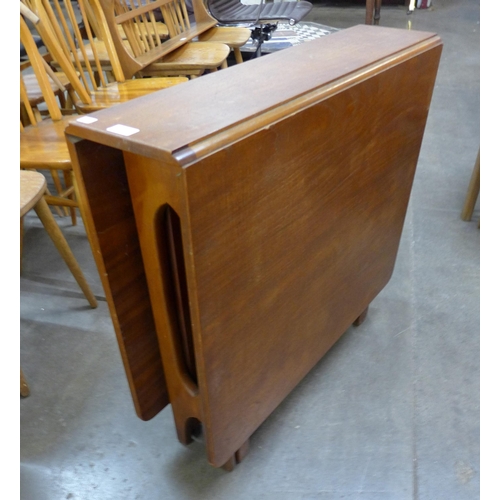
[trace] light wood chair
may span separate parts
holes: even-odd
[[[198,36],[198,40],[204,42],[215,42],[222,43],[228,46],[231,50],[233,52],[236,63],[242,63],[243,59],[241,49],[247,42],[251,35],[251,30],[244,27],[227,27],[217,26],[212,28],[211,28]]]
[[[464,204],[461,215],[462,220],[466,221],[470,221],[476,204],[479,193],[480,187],[480,151],[478,151],[474,167],[469,184]]]
[[[68,0],[24,0],[28,3],[40,20],[34,25],[57,66],[71,82],[74,93],[72,97],[75,106],[80,113],[88,113],[109,107],[187,81],[186,77],[139,79],[129,80],[125,78],[110,35],[106,23],[101,7],[97,0],[79,0],[75,3]],[[102,39],[96,38],[94,26],[99,26],[99,35]]]
[[[20,70],[23,75],[23,82],[25,86],[28,97],[30,107],[37,116],[37,120],[41,120],[45,110],[39,108],[44,102],[44,97],[37,80],[36,75],[30,72],[31,66],[30,61],[21,61],[20,66]],[[68,112],[74,112],[72,102],[69,97],[68,93],[71,88],[71,83],[63,72],[57,72],[55,75],[56,79],[51,79],[50,82],[52,90],[60,102],[60,107]],[[24,103],[21,103],[21,120],[24,125],[29,124],[29,120]],[[44,60],[51,59],[44,57]]]
[[[242,63],[243,59],[240,48],[247,43],[251,35],[251,31],[249,28],[240,26],[223,26],[217,25],[200,34],[197,39],[201,41],[219,42],[227,45],[232,51],[234,55],[236,63]],[[206,4],[204,0],[193,0],[193,13],[196,24],[205,22],[205,20],[212,20],[214,19],[209,12]]]
[[[105,17],[126,77],[130,79],[133,75],[152,76],[186,75],[192,77],[201,75],[206,71],[214,71],[227,65],[227,60],[230,50],[226,44],[210,41],[191,41],[216,25],[216,20],[208,17],[196,22],[196,26],[191,24],[184,0],[142,0],[135,2],[124,0],[101,0]],[[161,39],[157,31],[158,23],[167,26],[168,40]],[[127,39],[122,39],[124,33]]]
[[[37,119],[40,120],[44,110],[40,110],[39,106],[44,102],[44,98],[36,77],[31,71],[31,65],[24,47],[21,43],[20,70],[23,76],[23,81],[32,111],[36,114]],[[52,90],[58,99],[62,109],[67,107],[70,111],[72,107],[71,99],[67,99],[71,84],[63,73],[59,72],[54,75],[55,78],[50,79]],[[52,59],[49,53],[42,54],[42,59],[47,71],[51,73],[49,76],[53,76],[49,64]],[[21,103],[21,123],[28,124],[29,120],[24,103]],[[33,36],[36,47],[44,47],[42,39],[38,36]],[[38,20],[29,10],[23,9],[33,23]]]
[[[22,397],[27,397],[30,393],[29,387],[24,376],[22,369],[20,371],[20,393]]]
[[[78,205],[74,188],[71,162],[64,134],[64,130],[72,116],[63,116],[49,79],[46,67],[35,43],[31,32],[23,17],[20,15],[20,39],[26,50],[34,74],[36,78],[46,106],[48,115],[45,119],[39,121],[31,107],[24,79],[22,73],[20,80],[20,101],[26,110],[28,125],[21,124],[20,149],[20,168],[26,170],[38,170],[47,171],[51,174],[57,194],[52,194],[47,190],[45,197],[46,202],[56,207],[66,207],[71,214],[72,223],[76,225],[76,209]]]
[[[21,231],[23,218],[30,210],[34,209],[52,241],[74,277],[92,308],[96,308],[98,304],[96,299],[86,280],[84,275],[62,232],[54,218],[45,200],[44,196],[47,186],[45,176],[38,172],[28,171],[20,171],[20,205]],[[29,388],[21,369],[20,378],[20,391],[22,396],[25,397],[29,395]]]
[[[241,47],[246,44],[250,37],[251,32],[248,28],[242,27],[227,27],[215,26],[200,34],[195,40],[201,41],[222,43],[228,46],[233,52],[237,63],[243,62],[241,51]],[[192,10],[186,5],[189,20],[194,19],[194,23],[204,25],[206,21],[214,22],[210,15],[203,0],[194,0]],[[156,31],[163,42],[169,39],[169,33],[166,24],[159,21],[154,26],[149,22],[146,23],[150,31]],[[122,26],[118,24],[118,30],[123,40],[127,40],[127,36]]]

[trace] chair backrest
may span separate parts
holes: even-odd
[[[96,0],[23,0],[28,2],[34,12],[41,19],[37,28],[48,50],[53,58],[65,73],[71,72],[78,77],[81,84],[88,94],[115,81],[124,81],[125,79],[100,3]],[[83,102],[88,104],[89,100],[82,94],[82,90],[78,85],[74,88]],[[112,78],[109,78],[108,72],[112,72]]]
[[[138,72],[185,44],[200,34],[216,25],[217,21],[207,14],[203,15],[200,10],[200,20],[196,19],[196,25],[191,25],[185,0],[100,0],[116,50],[126,77],[130,78]],[[168,32],[168,38],[162,35],[165,25]]]
[[[50,116],[52,120],[57,121],[62,119],[62,113],[57,100],[54,94],[49,77],[50,69],[40,53],[32,34],[22,14],[20,17],[20,42],[24,47],[32,69],[36,77]],[[37,121],[30,104],[26,87],[24,84],[22,71],[21,73],[20,84],[20,100],[26,110],[31,125],[36,125]],[[36,16],[34,19],[28,14],[32,21],[37,22]],[[57,78],[52,73],[52,78]],[[27,15],[26,10],[23,15]]]

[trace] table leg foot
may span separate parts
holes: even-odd
[[[248,453],[249,449],[249,439],[235,452],[235,454],[220,468],[228,472],[232,472],[237,464],[241,463],[244,459]]]
[[[202,424],[196,417],[192,417],[185,419],[181,419],[175,422],[178,439],[180,443],[186,446],[193,442],[193,437],[198,437],[202,435]]]
[[[369,307],[367,307],[353,323],[353,326],[360,326],[365,320],[366,319]]]
[[[235,455],[232,455],[230,459],[223,465],[222,464],[221,469],[225,470],[227,472],[231,472],[233,471],[235,466],[236,466],[236,459]]]

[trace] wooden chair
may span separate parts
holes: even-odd
[[[225,27],[215,26],[198,35],[197,40],[204,41],[221,43],[227,45],[233,52],[237,63],[243,62],[240,48],[248,42],[251,32],[248,28],[242,27]],[[193,5],[186,3],[186,8],[190,22],[193,19],[195,24],[205,25],[206,20],[213,21],[209,13],[203,0],[194,0]],[[150,22],[147,22],[148,27],[157,31],[162,41],[168,40],[169,35],[167,25],[161,22],[157,22],[155,28],[152,27]],[[124,40],[128,39],[122,26],[118,24],[118,30]]]
[[[148,76],[160,76],[179,75],[198,76],[207,71],[215,71],[227,64],[226,60],[230,50],[224,43],[204,41],[194,42],[191,41],[217,24],[213,18],[207,17],[191,25],[184,0],[159,0],[130,2],[126,0],[101,0],[105,17],[126,77],[130,79],[133,75]],[[157,30],[158,23],[167,26],[169,37],[166,41],[159,36]],[[123,39],[123,32],[126,36],[126,40]]]
[[[379,25],[382,0],[366,0],[365,24],[370,25]],[[405,0],[405,5],[408,9],[407,14],[411,14],[415,8],[415,0]]]
[[[31,65],[24,47],[21,43],[20,66],[20,70],[23,75],[23,80],[28,97],[30,106],[33,112],[37,114],[37,119],[41,119],[41,114],[44,112],[38,108],[44,101],[43,94],[38,83],[36,76],[31,72]],[[62,72],[54,74],[55,78],[50,79],[52,90],[60,102],[61,108],[72,108],[71,100],[67,98],[68,92],[71,86],[70,82]],[[28,125],[29,119],[24,104],[21,102],[21,122]],[[47,71],[51,71],[49,64],[52,57],[47,53],[42,56]],[[33,38],[38,49],[44,46],[41,37],[35,35]],[[25,14],[27,14],[32,22],[36,22],[37,18],[29,11],[25,8]]]
[[[24,79],[22,73],[20,80],[20,100],[26,110],[29,125],[25,126],[21,122],[20,151],[20,168],[26,170],[43,170],[51,173],[57,193],[53,195],[47,189],[45,199],[50,205],[69,208],[73,224],[76,224],[76,209],[78,205],[74,188],[71,162],[64,134],[64,130],[72,117],[63,115],[53,91],[42,59],[26,21],[20,15],[20,39],[26,49],[30,63],[39,86],[47,109],[48,118],[38,121],[31,107]]]
[[[206,41],[217,42],[225,44],[231,49],[234,55],[236,63],[242,63],[243,60],[240,48],[247,43],[251,35],[251,29],[241,26],[222,26],[218,24],[200,34],[197,39],[200,41]],[[192,8],[195,24],[202,23],[207,19],[212,20],[214,19],[209,12],[207,8],[207,3],[203,0],[192,0]]]
[[[28,61],[21,61],[20,65],[20,69],[23,74],[23,80],[28,97],[30,107],[37,114],[37,120],[42,119],[42,115],[45,111],[39,109],[40,105],[44,103],[44,98],[35,74],[29,72],[32,64]],[[50,80],[52,90],[58,99],[61,107],[71,113],[73,107],[71,99],[68,99],[68,93],[71,88],[71,83],[63,72],[57,72],[54,79]],[[24,125],[29,124],[29,120],[24,103],[21,103],[21,120]],[[48,57],[49,61],[52,58]]]
[[[92,308],[96,308],[98,304],[95,297],[90,288],[77,261],[72,252],[62,232],[54,218],[44,198],[44,194],[47,187],[46,179],[41,173],[30,171],[20,171],[20,206],[21,228],[24,216],[31,210],[34,209],[51,239],[74,277]],[[22,396],[25,397],[29,395],[29,388],[21,369],[20,376],[20,391]]]
[[[478,151],[474,167],[469,184],[464,204],[461,215],[462,220],[466,221],[470,221],[476,204],[479,193],[480,187],[480,151]]]
[[[78,0],[76,4],[80,10],[75,9],[74,4],[68,0],[28,0],[39,20],[35,26],[56,64],[64,73],[71,82],[74,92],[72,96],[75,106],[80,113],[86,113],[109,107],[155,91],[165,89],[186,81],[188,78],[159,78],[126,80],[124,75],[111,38],[109,34],[102,10],[97,0]],[[103,40],[96,38],[92,26],[99,25],[99,33]],[[102,59],[101,54],[107,54]],[[105,65],[100,61],[105,59]]]
[[[370,25],[374,24],[378,26],[380,18],[380,13],[382,0],[366,0],[366,5],[365,24]]]
[[[30,393],[29,387],[24,376],[22,369],[20,371],[20,393],[22,397],[27,397]]]

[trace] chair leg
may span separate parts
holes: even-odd
[[[67,189],[72,187],[74,183],[73,182],[73,173],[68,171],[64,171],[63,174],[65,182],[66,188]],[[70,211],[72,223],[74,227],[77,223],[76,214],[76,210],[74,207],[70,207]],[[75,198],[75,194],[73,193],[68,197],[72,200],[76,201]]]
[[[234,55],[236,63],[238,64],[243,63],[243,59],[241,51],[238,47],[234,47],[233,50]]]
[[[41,198],[34,208],[37,214],[59,252],[68,266],[92,308],[97,307],[97,302],[65,238],[61,230],[55,220],[44,198]]]
[[[23,373],[21,369],[20,371],[20,392],[21,396],[26,397],[30,394],[29,386],[28,385],[26,381]]]
[[[462,220],[470,222],[478,196],[480,187],[480,153],[478,150],[476,161],[470,181],[466,197],[461,216]]]
[[[381,4],[381,0],[375,0],[375,6],[374,19],[374,23],[375,25],[379,25],[380,16]]]
[[[63,191],[63,188],[59,176],[58,172],[54,170],[50,170],[50,173],[52,177],[54,185],[59,196],[60,196]],[[61,209],[63,210],[65,215],[69,215],[69,210],[66,206]]]
[[[59,217],[64,217],[64,214],[60,206],[54,205],[53,204],[54,209]],[[49,189],[48,186],[45,191],[45,195],[48,196],[52,196],[52,194]]]
[[[20,271],[22,271],[22,260],[23,250],[24,230],[24,217],[21,217],[20,220]]]

